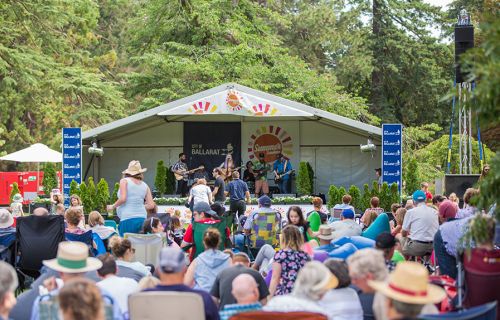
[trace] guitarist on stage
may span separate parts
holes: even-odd
[[[260,152],[259,156],[259,160],[253,164],[253,170],[255,178],[255,193],[256,197],[260,197],[260,193],[265,194],[269,194],[269,185],[267,179],[267,175],[270,170],[270,166],[266,163],[265,158],[265,154]]]
[[[280,193],[285,194],[290,194],[290,188],[291,182],[290,178],[292,171],[292,166],[289,160],[284,158],[283,154],[279,154],[277,160],[274,162],[273,167],[276,182],[280,191]]]
[[[188,194],[188,177],[187,173],[188,169],[186,162],[186,156],[184,153],[180,153],[179,156],[179,160],[172,166],[171,171],[176,174],[183,176],[183,178],[178,180],[177,183],[177,188],[176,193],[181,195],[182,197],[186,197]]]

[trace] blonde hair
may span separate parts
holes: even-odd
[[[83,216],[83,209],[80,207],[71,207],[67,209],[65,213],[65,219],[69,225],[77,226],[80,222],[80,221]]]
[[[364,217],[364,224],[366,227],[370,226],[373,222],[378,216],[377,212],[374,210],[369,210],[363,215]]]
[[[96,284],[90,280],[83,278],[77,278],[69,281],[63,286],[58,295],[59,305],[65,319],[72,320],[104,320],[104,305],[102,296],[100,291]]]
[[[153,288],[160,284],[160,280],[158,278],[151,276],[146,276],[142,278],[141,278],[139,282],[138,283],[139,288],[139,292],[144,290],[147,289]]]
[[[60,203],[56,205],[56,212],[61,212],[63,213],[59,215],[64,215],[65,211],[65,208],[63,204],[61,203]]]
[[[457,193],[451,193],[448,198],[451,201],[457,204],[459,204],[459,200],[460,201],[456,194]]]
[[[88,219],[88,223],[90,227],[93,227],[99,225],[104,225],[104,219],[101,214],[97,211],[91,211],[89,214]]]
[[[282,231],[281,242],[281,246],[284,250],[284,248],[289,248],[298,252],[304,243],[304,238],[298,227],[297,227],[293,225],[287,225]]]
[[[405,215],[407,211],[405,208],[398,208],[400,209],[396,210],[395,217],[395,219],[397,223],[397,225],[401,225],[402,226]]]
[[[73,206],[72,201],[72,199],[77,199],[78,201],[77,207],[78,206],[82,206],[82,202],[80,197],[78,195],[74,194],[70,196],[70,200],[69,202],[70,206]]]
[[[479,189],[472,188],[468,188],[465,192],[463,198],[464,203],[469,205],[470,204],[470,200],[474,197],[478,195],[479,195]]]

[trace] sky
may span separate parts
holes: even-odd
[[[451,0],[424,0],[424,2],[437,6],[444,7],[451,3],[453,1]]]

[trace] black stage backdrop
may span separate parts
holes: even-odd
[[[184,122],[184,152],[187,157],[187,162],[189,169],[195,168],[203,164],[205,167],[211,179],[213,179],[212,173],[212,169],[221,165],[224,161],[227,154],[231,152],[236,167],[241,164],[241,123],[237,122]]]

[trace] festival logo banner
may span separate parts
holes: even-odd
[[[69,198],[70,184],[74,179],[79,185],[82,180],[82,174],[81,170],[82,162],[82,149],[81,128],[63,128],[62,130],[63,160],[62,167],[63,180],[63,190],[65,205],[69,206]]]
[[[203,165],[208,173],[211,180],[212,178],[212,169],[220,166],[225,161],[226,155],[231,154],[236,168],[241,165],[241,124],[237,122],[184,122],[184,152],[187,157],[187,164],[189,169],[193,169]]]
[[[266,162],[274,162],[279,154],[283,154],[286,159],[291,159],[293,155],[293,141],[291,136],[285,129],[278,125],[263,125],[255,130],[250,137],[247,148],[248,155],[250,160],[254,160],[257,159],[260,153],[264,153]]]
[[[382,179],[390,185],[397,182],[399,191],[401,194],[402,178],[402,130],[403,128],[401,124],[383,124],[382,129],[383,133],[382,138]]]

